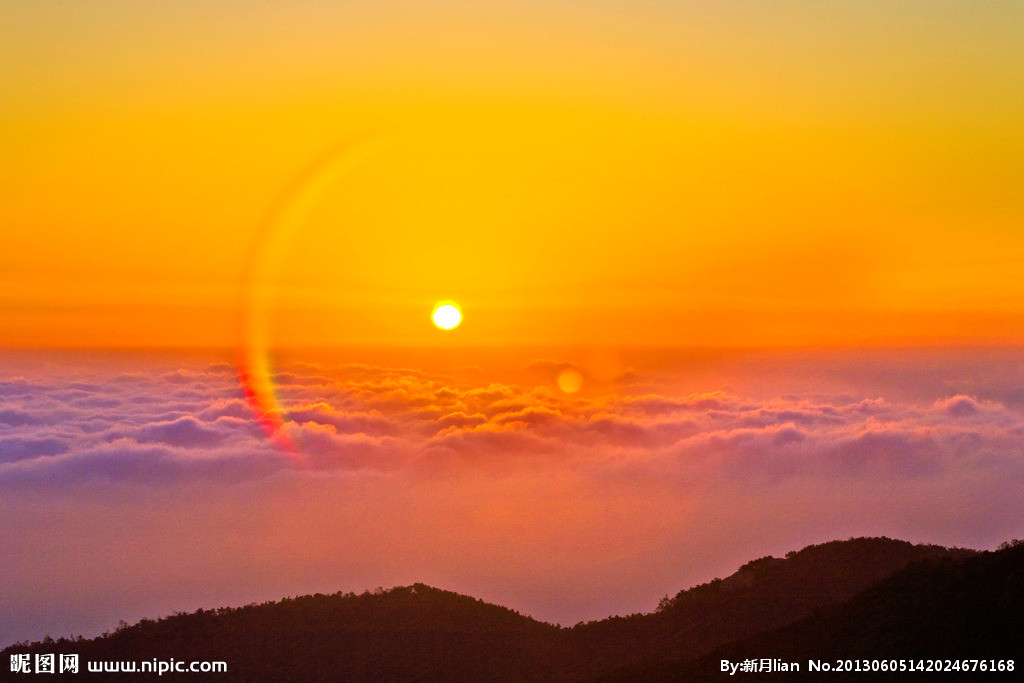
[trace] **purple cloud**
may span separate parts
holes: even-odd
[[[147,425],[137,430],[134,434],[135,439],[141,443],[148,443],[157,442],[179,447],[194,448],[213,447],[223,442],[227,435],[223,433],[205,426],[195,418],[188,416],[167,422],[159,422]]]
[[[38,438],[29,438],[13,436],[13,437],[0,438],[0,462],[11,462],[24,459],[57,455],[68,451],[68,445],[63,441],[52,437]]]

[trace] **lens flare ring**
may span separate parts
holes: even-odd
[[[299,467],[309,467],[309,460],[296,446],[287,426],[287,413],[280,400],[275,382],[268,327],[271,306],[276,292],[271,282],[281,265],[280,254],[328,190],[338,187],[340,181],[349,176],[368,159],[376,156],[388,141],[379,136],[365,136],[346,141],[331,148],[304,168],[287,184],[269,209],[257,232],[245,264],[241,292],[238,348],[236,362],[242,390],[249,405],[271,440]]]

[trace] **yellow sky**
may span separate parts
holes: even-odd
[[[371,2],[1,3],[0,13],[0,345],[216,345],[237,343],[239,302],[259,306],[273,344],[559,343],[780,345],[873,343],[1024,342],[1024,81],[1024,7],[1014,2],[627,3]],[[428,324],[431,305],[444,298],[462,303],[466,323],[446,338]]]

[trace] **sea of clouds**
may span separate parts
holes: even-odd
[[[664,371],[630,371],[620,383],[573,395],[560,392],[552,378],[569,363],[541,358],[526,365],[525,382],[359,363],[294,363],[277,368],[274,377],[291,452],[275,445],[248,404],[233,364],[199,359],[54,358],[7,358],[0,385],[0,532],[7,545],[0,599],[12,617],[0,640],[97,631],[118,620],[315,591],[353,590],[421,581],[473,594],[560,623],[652,608],[660,596],[732,571],[747,559],[836,538],[868,534],[985,548],[1020,533],[1019,481],[1024,480],[1024,415],[1013,376],[993,387],[963,380],[964,366],[957,369],[961,388],[907,393],[894,377],[891,392],[844,383],[842,390],[775,394],[712,386],[700,392],[674,391]]]

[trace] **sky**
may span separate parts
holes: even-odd
[[[604,342],[608,344],[770,346],[1021,342],[1024,198],[1017,183],[1024,157],[1024,45],[1019,2],[900,2],[636,2],[375,2],[2,3],[0,105],[3,133],[0,263],[4,339],[16,346],[217,346],[237,344],[240,288],[254,279],[272,292],[277,344],[295,346],[424,344],[434,341],[420,310],[446,298],[473,309],[459,340],[467,344]]]
[[[1024,7],[1015,2],[427,2],[419,0],[319,2],[36,3],[0,0],[0,538],[0,644],[45,635],[96,634],[125,620],[292,595],[423,582],[470,594],[561,624],[654,608],[662,596],[730,572],[751,558],[857,534],[987,549],[1021,534],[1019,489],[1024,453],[1024,197],[1017,180],[1024,175]],[[463,324],[447,332],[430,324],[431,310],[447,300],[462,308]]]

